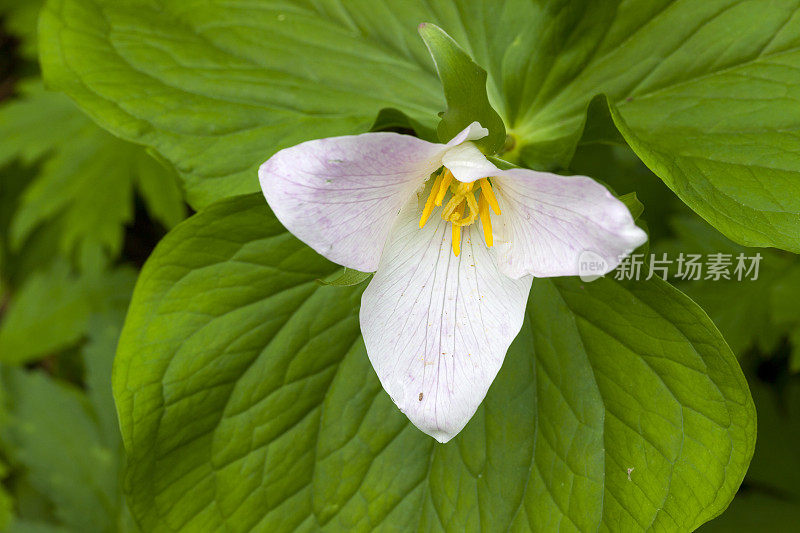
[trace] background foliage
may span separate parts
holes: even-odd
[[[621,194],[635,191],[643,205],[653,253],[760,252],[764,257],[758,282],[682,282],[674,284],[709,314],[745,370],[759,414],[758,441],[751,468],[729,510],[702,528],[711,531],[779,529],[800,519],[800,460],[796,445],[800,399],[800,281],[797,161],[798,14],[796,2],[506,2],[501,10],[479,2],[405,3],[401,10],[380,2],[212,2],[191,10],[182,2],[50,0],[43,14],[41,51],[48,87],[39,74],[36,22],[42,3],[0,0],[3,30],[0,99],[0,531],[126,531],[163,529],[210,530],[225,523],[234,529],[349,529],[372,525],[427,528],[502,525],[517,529],[693,528],[722,511],[746,462],[754,418],[729,351],[701,309],[667,284],[537,280],[523,331],[477,417],[451,446],[439,447],[408,424],[379,387],[360,344],[356,313],[361,287],[322,287],[314,281],[337,271],[280,228],[258,195],[233,196],[257,190],[253,168],[277,149],[309,138],[365,131],[384,107],[401,109],[409,127],[432,129],[446,102],[433,65],[416,30],[420,21],[438,22],[488,73],[488,98],[517,141],[505,156],[528,166],[594,176]],[[111,393],[111,364],[137,277],[139,281],[114,375],[120,422]],[[191,211],[184,201],[201,212],[178,225]]]

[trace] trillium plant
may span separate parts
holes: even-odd
[[[53,159],[95,173],[94,154],[125,153],[130,167],[149,168],[152,153],[176,172],[174,194],[195,212],[161,238],[139,274],[114,359],[113,392],[126,454],[125,501],[142,531],[648,531],[691,531],[725,511],[742,483],[755,448],[755,406],[737,357],[797,338],[797,297],[788,297],[800,226],[797,149],[800,28],[797,1],[677,0],[606,2],[576,0],[347,2],[254,0],[186,3],[180,0],[48,0],[38,25],[45,86],[63,91],[89,114],[74,152]],[[81,201],[67,212],[48,199],[67,179],[47,162],[51,177],[19,196],[23,206],[10,238],[40,235],[33,219],[78,220],[83,233],[91,224],[79,215],[100,188],[81,180]],[[717,279],[677,281],[663,256],[764,256],[758,282]],[[150,211],[164,210],[165,183],[153,173],[116,180],[148,197]],[[132,213],[120,203],[113,230],[92,237],[117,251]],[[58,107],[33,102],[18,113],[37,112],[31,124]],[[95,264],[91,251],[75,244],[70,255]],[[17,335],[20,359],[32,334]],[[95,338],[70,329],[70,343]],[[57,291],[39,287],[31,301]],[[62,241],[79,242],[66,230]]]
[[[379,132],[309,141],[280,151],[260,166],[259,177],[264,196],[278,219],[297,237],[330,260],[347,268],[376,274],[361,297],[360,321],[367,352],[381,383],[398,407],[418,428],[444,443],[454,437],[472,417],[500,368],[509,346],[521,329],[533,277],[578,276],[580,257],[588,251],[602,259],[607,272],[616,267],[622,258],[647,240],[645,232],[636,225],[626,206],[595,180],[580,176],[563,176],[519,168],[500,170],[473,144],[490,133],[474,121],[445,145],[391,132]]]

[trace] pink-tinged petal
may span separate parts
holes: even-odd
[[[492,218],[494,233],[494,247],[500,270],[513,279],[530,274],[539,277],[580,275],[579,264],[581,256],[586,251],[595,261],[599,256],[605,264],[604,269],[592,270],[597,275],[605,274],[618,266],[620,259],[647,241],[647,234],[636,225],[628,209],[603,186],[590,178],[582,176],[562,176],[523,169],[504,170],[493,182],[502,214]]]
[[[464,227],[460,255],[454,256],[451,248],[452,228],[440,218],[437,210],[422,230],[418,228],[418,210],[413,201],[403,212],[385,250],[377,272],[363,295],[360,313],[361,328],[369,357],[384,388],[403,413],[421,430],[442,442],[450,440],[466,425],[485,396],[501,365],[509,346],[521,328],[532,277],[512,280],[499,272],[495,259],[483,243],[479,225]]]
[[[385,243],[399,212],[413,194],[441,164],[441,155],[446,147],[409,136],[386,132],[379,132],[309,141],[278,152],[259,168],[259,178],[264,195],[275,215],[288,230],[323,256],[343,266],[365,272],[376,270]]]
[[[454,177],[461,182],[472,182],[482,178],[494,176],[499,173],[499,169],[487,159],[485,155],[471,142],[465,142],[457,146],[448,149],[442,157],[442,164],[451,171]]]
[[[446,146],[449,147],[453,147],[467,141],[472,141],[481,139],[489,135],[489,130],[481,126],[481,125],[478,121],[473,122],[449,141]]]

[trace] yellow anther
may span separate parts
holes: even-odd
[[[452,246],[453,252],[455,256],[460,256],[461,240],[461,226],[457,224],[451,224],[452,230]],[[459,207],[456,214],[460,217],[463,213],[463,203]]]
[[[490,207],[485,195],[481,195],[479,201],[479,210],[480,218],[485,240],[487,247],[493,247],[493,237],[491,220],[490,215]]]
[[[480,182],[480,186],[482,195],[485,196],[487,201],[496,215],[500,215],[501,211],[498,203],[491,186],[487,178],[483,178],[479,180]]]
[[[436,178],[429,194],[419,223],[419,227],[423,228],[429,217],[435,205],[435,200],[438,194],[443,178],[440,173]]]
[[[424,227],[436,206],[441,206],[449,192],[450,196],[447,202],[441,210],[441,218],[445,221],[450,223],[452,234],[452,247],[454,255],[459,256],[461,249],[461,227],[469,226],[480,219],[485,241],[488,247],[493,246],[493,238],[491,218],[491,210],[497,215],[501,214],[498,202],[493,192],[491,183],[485,178],[481,179],[476,182],[461,182],[455,179],[452,173],[446,168],[436,176],[428,196],[419,223],[420,228]]]
[[[435,202],[435,206],[441,206],[445,196],[451,183],[453,179],[453,175],[446,167],[441,175],[443,179],[437,192]]]

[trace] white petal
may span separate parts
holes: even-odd
[[[461,182],[472,182],[479,179],[496,175],[500,172],[498,168],[488,160],[482,152],[472,142],[465,142],[457,146],[448,149],[442,157],[442,164],[451,171],[454,177]]]
[[[562,176],[523,169],[505,170],[492,182],[503,214],[493,218],[494,236],[494,248],[500,268],[506,275],[516,278],[529,274],[539,277],[578,275],[581,255],[587,253],[593,259],[601,258],[605,265],[597,274],[604,274],[616,268],[622,258],[647,240],[646,232],[636,226],[629,210],[604,187],[590,178],[582,176]]]
[[[418,228],[418,210],[413,202],[403,212],[385,250],[377,272],[363,295],[360,313],[361,328],[369,357],[384,388],[401,410],[418,428],[442,442],[448,441],[463,428],[475,412],[500,368],[509,345],[520,331],[532,277],[513,280],[499,273],[494,257],[484,245],[478,224],[464,229],[460,257],[454,257],[451,247],[451,229],[435,211],[423,230]]]
[[[278,152],[259,168],[259,178],[264,195],[274,213],[288,230],[319,253],[334,262],[349,268],[369,272],[376,270],[386,240],[400,210],[414,193],[440,165],[444,145],[430,143],[411,136],[382,132],[314,140]]]
[[[489,130],[481,126],[481,125],[478,121],[473,122],[449,141],[446,146],[449,147],[453,147],[467,141],[472,141],[481,139],[489,135]]]

